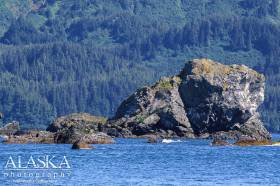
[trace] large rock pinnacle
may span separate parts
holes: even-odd
[[[221,133],[229,138],[237,138],[244,135],[257,140],[270,139],[270,135],[264,127],[260,119],[257,109],[264,99],[264,92],[265,80],[264,76],[249,68],[243,65],[225,65],[206,59],[199,59],[187,62],[180,74],[176,76],[162,79],[153,86],[140,89],[122,103],[118,109],[114,120],[110,120],[110,127],[115,128],[119,131],[120,135],[136,135],[155,134],[164,137],[197,137],[221,134]]]

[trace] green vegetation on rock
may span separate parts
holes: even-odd
[[[164,80],[160,80],[157,85],[157,87],[161,90],[169,90],[173,88],[173,87],[169,79],[162,79]]]

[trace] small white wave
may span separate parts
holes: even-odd
[[[264,145],[267,146],[280,146],[280,144],[278,143],[270,145]]]
[[[180,140],[176,140],[168,139],[164,139],[163,138],[162,143],[170,143],[183,142]]]
[[[280,146],[280,142],[275,142],[269,145],[260,145],[263,146]]]

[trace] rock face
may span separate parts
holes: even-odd
[[[236,130],[242,133],[258,139],[264,139],[270,137],[259,118],[257,111],[258,106],[264,101],[264,76],[242,65],[235,65],[227,66],[208,60],[195,60],[187,64],[179,76],[182,78],[182,83],[180,87],[180,95],[181,95],[186,108],[187,115],[191,123],[195,133],[199,135],[206,132],[211,133],[219,131],[223,131]]]
[[[122,136],[131,135],[137,135],[137,136],[149,134],[156,134],[163,137],[194,137],[193,130],[185,112],[184,105],[179,93],[179,86],[181,83],[181,79],[178,77],[173,77],[171,78],[166,78],[162,79],[152,87],[145,87],[139,90],[134,94],[122,103],[118,109],[115,118],[117,120],[112,120],[108,123],[111,123],[113,128],[115,127],[119,132]]]
[[[200,59],[187,62],[180,74],[176,76],[162,79],[153,86],[143,88],[138,90],[120,105],[114,118],[108,122],[108,128],[117,135],[122,136],[154,134],[163,137],[186,137],[191,138],[205,136],[218,135],[220,132],[229,133],[228,138],[238,138],[238,136],[247,136],[256,140],[262,140],[271,139],[270,135],[264,127],[260,119],[257,109],[264,99],[264,90],[265,80],[264,76],[249,68],[243,65],[225,65],[206,59]]]

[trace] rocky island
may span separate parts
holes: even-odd
[[[56,119],[44,132],[18,134],[14,133],[6,139],[6,143],[72,143],[113,143],[112,137],[132,137],[155,136],[159,138],[215,138],[216,140],[237,139],[247,139],[255,141],[270,141],[271,136],[264,126],[261,120],[257,109],[264,100],[265,79],[263,75],[243,65],[224,65],[208,59],[196,59],[186,63],[184,67],[179,74],[172,77],[163,78],[151,86],[139,89],[133,94],[121,103],[114,117],[107,120],[106,118],[93,116],[85,113],[77,114],[73,114]]]
[[[182,70],[178,75],[171,77],[162,79],[154,85],[150,87],[145,87],[138,90],[120,105],[114,118],[110,120],[106,124],[108,128],[106,132],[110,135],[119,137],[138,136],[149,134],[154,134],[162,138],[171,137],[206,138],[216,136],[228,139],[236,139],[244,135],[255,140],[269,140],[271,137],[261,121],[257,109],[264,99],[265,79],[263,75],[243,65],[225,65],[206,59],[197,59],[192,61],[187,62]]]

